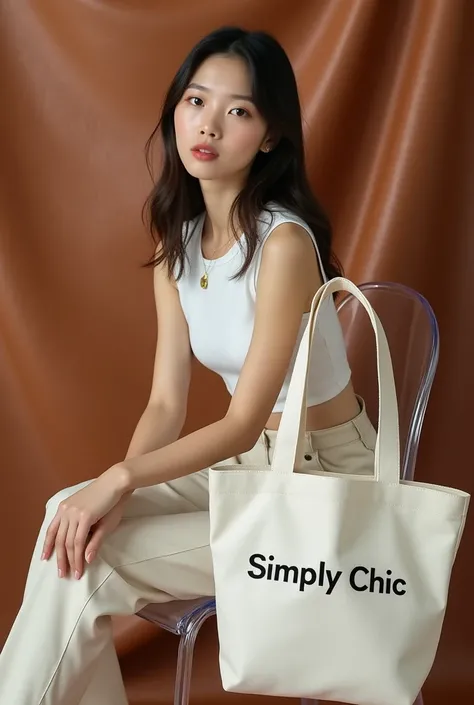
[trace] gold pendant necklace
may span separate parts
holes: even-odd
[[[200,279],[200,287],[205,290],[208,289],[209,281],[209,272],[213,265],[217,260],[214,258],[216,253],[224,247],[230,243],[232,238],[229,238],[225,243],[217,247],[212,253],[210,261],[210,265],[206,268],[206,263],[203,255],[202,254],[202,243],[201,246],[201,256],[204,268],[204,272]]]

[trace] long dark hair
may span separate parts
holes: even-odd
[[[144,207],[144,215],[155,244],[162,247],[146,264],[152,266],[166,262],[170,276],[174,274],[177,279],[182,275],[186,256],[186,244],[191,234],[188,223],[206,209],[199,181],[187,172],[178,155],[174,124],[174,111],[198,68],[209,57],[216,54],[240,57],[246,62],[251,76],[253,101],[269,127],[269,133],[278,139],[271,152],[265,153],[259,151],[254,161],[246,184],[233,203],[229,219],[232,229],[236,220],[245,235],[246,247],[244,264],[236,276],[241,276],[248,268],[259,244],[258,219],[267,204],[273,202],[301,217],[309,226],[315,235],[326,275],[331,278],[341,274],[341,268],[331,249],[332,232],[329,220],[312,192],[306,175],[301,112],[296,80],[290,61],[280,44],[268,33],[247,31],[240,28],[224,27],[206,36],[195,45],[174,77],[166,95],[160,120],[146,145],[147,162],[151,171],[151,149],[156,134],[161,134],[164,150],[164,159],[161,174]]]

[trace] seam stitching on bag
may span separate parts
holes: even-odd
[[[466,500],[466,497],[458,494],[456,490],[452,493],[441,486],[439,490],[435,487],[428,488],[418,487],[414,484],[409,486],[402,481],[399,483],[388,483],[378,482],[374,480],[361,480],[355,478],[367,477],[371,477],[366,475],[352,475],[348,472],[345,477],[333,477],[332,481],[339,481],[343,480],[346,482],[350,481],[363,483],[370,482],[386,487],[410,487],[410,491],[425,494],[432,492],[436,492],[438,496],[441,495],[452,501],[460,499]],[[297,472],[285,473],[279,473],[269,470],[255,470],[249,467],[249,470],[224,470],[221,472],[236,475],[243,475],[249,472],[256,474],[268,475],[271,473],[277,476],[282,475],[304,476],[306,473]],[[324,475],[318,476],[311,473],[307,473],[308,476],[325,478],[325,480],[329,479],[334,473],[332,472],[324,471]],[[298,494],[294,492],[291,493],[285,491],[280,494]],[[263,491],[258,490],[259,495],[260,494],[269,492],[267,490]],[[232,494],[238,494],[241,492],[232,492]],[[222,494],[225,493],[219,490],[218,493]]]
[[[282,491],[281,492],[264,490],[265,491],[251,492],[243,492],[239,491],[233,492],[221,491],[217,492],[219,496],[245,496],[252,497],[268,495],[289,496],[298,496],[302,499],[313,503],[317,498],[314,496],[310,496],[306,493]],[[376,498],[378,502],[383,502],[384,506],[400,509],[407,509],[407,505],[401,505],[385,502],[380,498]],[[339,502],[337,506],[343,506],[345,502]],[[416,511],[418,507],[414,507],[409,509],[412,511]],[[465,513],[463,509],[462,517]]]

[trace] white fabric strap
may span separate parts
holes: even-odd
[[[397,399],[390,352],[383,326],[369,302],[356,285],[344,278],[340,277],[331,280],[320,288],[313,298],[308,324],[300,344],[276,441],[271,471],[290,474],[300,462],[306,425],[306,392],[311,348],[315,327],[322,302],[337,291],[347,291],[358,299],[368,313],[375,335],[376,341],[379,396],[378,431],[375,453],[375,481],[390,484],[398,484],[400,480],[400,461],[398,415]]]

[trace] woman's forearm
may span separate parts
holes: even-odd
[[[135,489],[172,480],[211,466],[224,459],[238,455],[250,449],[255,443],[254,434],[245,426],[227,416],[214,423],[177,440],[157,450],[152,451],[138,457],[129,458],[111,469],[117,476],[121,491],[125,493],[133,492]]]
[[[148,454],[177,440],[181,432],[185,420],[184,416],[163,407],[149,405],[145,409],[136,427],[129,445],[125,460]],[[127,500],[133,492],[133,488],[123,493],[123,501]]]
[[[126,455],[126,459],[143,455],[151,452],[176,441],[180,434],[184,424],[185,419],[185,415],[158,405],[155,406],[149,405],[145,409],[138,423],[134,432]]]

